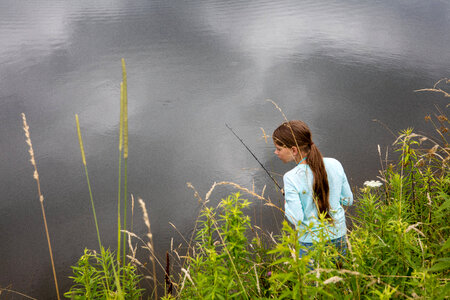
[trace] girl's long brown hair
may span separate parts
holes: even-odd
[[[296,120],[284,122],[272,133],[273,142],[280,146],[289,148],[296,147],[299,152],[306,154],[307,157],[306,162],[309,166],[313,174],[313,198],[317,200],[317,206],[320,213],[326,213],[326,218],[331,220],[329,198],[329,187],[327,175],[321,152],[319,150],[312,140],[310,129],[304,122]]]

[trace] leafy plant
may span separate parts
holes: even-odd
[[[117,257],[108,250],[102,248],[100,254],[91,250],[85,249],[84,254],[77,263],[77,265],[72,267],[75,276],[69,277],[74,280],[74,285],[63,296],[74,299],[140,299],[144,290],[136,286],[136,283],[140,281],[141,276],[137,274],[136,267],[130,263],[120,267],[120,272],[116,272]]]
[[[193,256],[189,258],[189,269],[184,272],[190,278],[182,292],[183,297],[192,298],[233,298],[248,299],[252,292],[247,290],[248,281],[254,281],[250,256],[247,247],[249,242],[245,233],[250,227],[250,218],[244,215],[242,210],[251,204],[246,200],[241,199],[238,193],[228,197],[222,201],[217,209],[206,207],[202,210],[199,229],[197,233]]]

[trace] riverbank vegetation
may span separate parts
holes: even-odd
[[[78,118],[77,125],[80,146],[99,243],[99,251],[86,250],[73,268],[73,286],[63,296],[74,299],[142,299],[144,294],[158,300],[158,289],[165,292],[161,299],[303,299],[315,298],[358,299],[364,298],[385,299],[395,298],[414,299],[445,299],[450,293],[450,243],[449,234],[450,192],[448,128],[449,122],[444,112],[426,117],[437,134],[436,138],[415,133],[413,129],[401,131],[390,149],[383,151],[378,147],[381,170],[377,181],[369,182],[355,193],[356,214],[350,217],[353,225],[347,236],[348,253],[343,254],[327,242],[326,219],[320,215],[322,226],[319,240],[308,254],[299,258],[300,245],[297,239],[301,233],[284,221],[280,233],[276,235],[265,232],[253,223],[249,215],[250,201],[262,201],[264,205],[282,210],[264,195],[265,187],[260,194],[231,182],[215,182],[204,198],[188,183],[202,206],[192,237],[185,237],[184,248],[171,248],[166,254],[164,267],[155,253],[149,221],[144,201],[139,199],[148,233],[147,237],[141,238],[132,233],[132,226],[126,224],[127,199],[127,167],[128,145],[126,97],[126,73],[123,61],[123,82],[121,86],[121,108],[119,157],[117,249],[104,249],[99,233]],[[149,254],[151,277],[145,278],[141,274],[148,264],[136,259],[137,246],[133,247],[132,240],[140,243]],[[221,186],[228,186],[238,191],[222,199],[216,207],[210,205],[215,189]],[[165,278],[158,283],[156,269],[158,264]],[[142,284],[146,279],[150,281],[152,289],[145,291]],[[34,160],[28,131],[27,140],[29,144],[32,164]],[[49,234],[46,226],[48,244],[53,263]],[[54,280],[59,300],[59,293],[55,271]],[[39,197],[42,204],[43,198],[39,188]],[[45,212],[42,205],[42,213],[45,221]],[[23,115],[26,132],[28,128]],[[433,89],[443,91],[435,85]],[[39,185],[37,170],[35,176]]]
[[[379,180],[382,186],[377,189],[370,181],[356,196],[357,213],[353,218],[353,229],[347,234],[348,254],[344,255],[326,243],[327,235],[325,224],[314,249],[299,259],[298,232],[285,221],[280,236],[272,236],[260,231],[258,227],[253,225],[246,213],[251,204],[238,193],[222,200],[217,207],[203,206],[194,243],[183,267],[177,285],[177,294],[171,296],[180,299],[303,299],[318,298],[352,299],[369,298],[381,299],[400,298],[445,299],[450,293],[450,258],[449,254],[450,245],[449,232],[450,186],[448,145],[441,145],[409,129],[402,132],[394,144],[394,150],[400,155],[397,162],[384,161]],[[328,222],[322,217],[321,223]]]
[[[350,217],[354,227],[347,234],[348,253],[344,255],[327,243],[326,221],[324,217],[320,217],[323,227],[319,235],[320,239],[307,256],[297,257],[300,250],[298,236],[302,235],[285,221],[278,237],[264,232],[257,226],[253,225],[248,214],[251,203],[238,192],[224,199],[215,207],[208,206],[208,200],[216,185],[231,185],[258,201],[264,201],[265,205],[275,206],[270,200],[249,190],[232,183],[224,182],[214,185],[205,198],[198,222],[195,237],[182,262],[179,277],[174,277],[176,293],[166,294],[165,299],[309,299],[313,298],[358,299],[364,298],[385,299],[395,298],[412,299],[446,299],[450,293],[450,243],[449,234],[450,192],[448,128],[449,122],[445,114],[439,109],[437,115],[425,117],[433,126],[437,138],[432,138],[416,133],[410,128],[400,132],[392,147],[383,153],[378,146],[381,169],[378,181],[368,181],[355,195],[356,214]],[[418,91],[444,91],[435,85],[432,89],[424,89]],[[394,159],[389,157],[389,150],[393,153]]]

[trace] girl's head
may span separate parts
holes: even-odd
[[[312,144],[311,133],[307,125],[303,122],[298,120],[293,121],[285,122],[278,127],[273,133],[272,136],[276,149],[276,153],[283,162],[288,162],[294,160],[298,162],[310,152]],[[286,161],[286,155],[283,155],[289,151],[290,153],[290,159]]]
[[[284,122],[272,134],[273,141],[276,148],[275,153],[284,163],[292,161],[299,162],[306,157],[306,162],[310,167],[314,177],[313,186],[313,196],[317,201],[317,205],[319,212],[326,213],[326,218],[331,219],[331,215],[329,214],[330,208],[328,197],[329,195],[329,186],[323,158],[319,150],[312,140],[310,129],[304,122],[296,120]]]

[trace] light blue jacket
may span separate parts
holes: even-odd
[[[283,178],[285,195],[285,214],[288,220],[298,228],[301,233],[312,221],[313,225],[313,229],[300,236],[300,242],[310,243],[314,240],[318,239],[315,233],[319,228],[318,213],[312,197],[313,193],[312,187],[313,185],[313,174],[310,168],[307,164],[300,164],[286,173]],[[343,168],[340,162],[332,158],[323,158],[327,174],[329,187],[329,192],[330,214],[335,222],[327,227],[330,231],[329,238],[331,240],[344,236],[346,233],[345,213],[342,205],[348,206],[353,204],[353,196]]]

